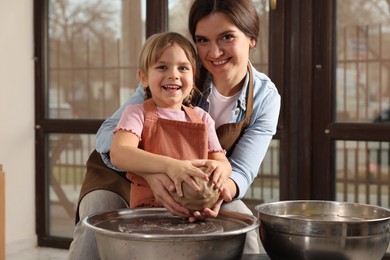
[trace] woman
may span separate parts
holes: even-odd
[[[189,30],[195,43],[203,68],[197,87],[203,92],[196,104],[209,112],[216,123],[217,133],[222,146],[226,151],[232,167],[231,177],[225,184],[226,190],[230,191],[230,198],[226,196],[225,201],[233,200],[227,203],[217,203],[213,208],[194,213],[193,218],[216,217],[221,208],[251,214],[251,212],[241,200],[254,179],[276,129],[280,106],[280,97],[275,86],[267,76],[257,71],[249,62],[249,52],[256,46],[259,30],[259,18],[251,0],[196,0],[191,7],[189,18]],[[143,87],[139,86],[135,94],[110,118],[104,122],[97,135],[97,152],[93,152],[87,164],[87,172],[81,192],[76,220],[97,212],[127,207],[128,203],[129,185],[121,171],[109,171],[106,165],[113,168],[108,157],[114,129],[126,105],[143,102]],[[81,226],[80,222],[75,226],[74,237],[70,250],[70,259],[99,259],[94,233]],[[180,216],[188,216],[188,210],[177,204],[167,190],[172,182],[162,174],[150,175],[146,180],[152,189],[156,199],[173,214]],[[247,237],[244,253],[259,253],[259,239],[255,232],[251,232]],[[105,163],[101,163],[101,157]]]

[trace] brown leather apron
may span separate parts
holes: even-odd
[[[148,100],[144,102],[145,118],[144,127],[142,132],[140,148],[146,151],[171,157],[179,160],[192,159],[207,159],[208,155],[208,129],[206,124],[202,122],[195,110],[185,106],[181,106],[190,119],[190,122],[186,122],[159,118],[157,116],[157,111],[153,100]],[[130,191],[130,208],[143,207],[162,207],[155,199],[153,193],[145,179],[133,173],[128,173],[126,176],[130,179],[132,183]]]
[[[95,149],[91,154],[87,162],[87,171],[81,189],[76,212],[76,219],[75,217],[76,224],[79,220],[78,208],[81,200],[86,194],[92,191],[102,189],[111,191],[121,196],[129,205],[130,183],[125,177],[125,174],[120,172],[115,171],[105,165],[99,153]],[[231,123],[219,126],[217,130],[218,137],[222,147],[227,151],[227,156],[229,156],[233,150],[235,145],[245,130],[249,123],[253,109],[253,77],[251,68],[248,64],[248,69],[250,77],[248,93],[246,101],[246,115],[245,119],[237,123]]]

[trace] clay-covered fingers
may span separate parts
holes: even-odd
[[[204,166],[201,165],[199,166],[198,167],[196,162],[195,165],[191,162],[193,168],[192,168],[190,173],[189,174],[193,177],[197,177],[206,181],[210,180],[209,179],[210,174],[211,176],[212,170],[211,173],[209,169]],[[198,164],[202,164],[202,161],[198,163]]]
[[[216,189],[221,190],[222,188],[222,187],[226,181],[227,177],[226,179],[223,175],[223,171],[220,168],[216,168],[212,176],[212,181]]]
[[[192,160],[191,162],[193,166],[200,168],[201,168],[205,175],[210,176],[214,171],[217,166],[216,161],[212,160]]]
[[[209,217],[214,218],[216,218],[218,216],[223,200],[221,200],[223,199],[219,200],[213,208],[205,208],[203,211],[203,213]]]
[[[201,220],[203,220],[207,219],[208,216],[204,213],[200,211],[196,211],[192,213],[194,214],[188,218],[188,221],[191,223]]]
[[[176,191],[179,197],[183,197],[183,190],[182,183],[184,182],[190,186],[193,190],[198,191],[200,190],[200,188],[199,186],[194,180],[191,176],[187,175],[184,175],[181,180],[177,182],[175,182],[175,185]]]
[[[227,185],[223,185],[220,192],[220,199],[221,199],[226,202],[231,202],[232,200],[232,196],[231,191],[225,186]]]
[[[218,201],[210,208],[205,208],[201,211],[195,211],[191,214],[193,215],[188,218],[189,222],[194,222],[200,220],[204,220],[208,218],[215,218],[218,216],[221,206],[224,201],[224,196],[221,195]],[[228,200],[231,201],[231,200],[232,199]],[[228,195],[227,198],[229,197]]]
[[[179,181],[175,182],[175,187],[176,193],[177,193],[179,197],[183,197],[182,182],[180,179]]]
[[[167,175],[163,174],[148,174],[145,178],[153,192],[155,199],[163,205],[168,211],[174,215],[181,217],[186,218],[190,216],[189,210],[183,207],[173,199],[168,190],[174,190],[174,185],[171,179]]]
[[[203,209],[202,214],[210,218],[216,218],[218,216],[221,206],[223,202],[223,200],[221,197],[214,205],[212,208],[207,208]]]
[[[230,169],[226,169],[224,164],[221,162],[217,160],[204,160],[203,170],[207,175],[211,176],[212,180],[213,183],[215,188],[220,190],[228,178],[230,174]]]
[[[174,200],[173,200],[171,196],[171,200],[166,200],[163,202],[160,203],[163,205],[164,209],[165,208],[172,214],[179,217],[185,218],[189,217],[190,214],[188,210],[183,207]]]
[[[192,164],[190,160],[173,160],[169,165],[168,169],[167,169],[166,173],[171,179],[175,183],[175,188],[179,195],[182,195],[182,189],[181,185],[183,181],[195,190],[199,190],[199,188],[193,180],[192,178],[196,177],[201,179],[208,180],[208,176],[200,169]]]

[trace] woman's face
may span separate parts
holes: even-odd
[[[233,22],[228,16],[223,13],[218,12],[202,18],[196,25],[195,36],[196,47],[203,64],[208,71],[212,74],[213,80],[216,85],[220,82],[225,82],[231,88],[235,87],[246,75],[249,56],[249,49],[255,45],[255,41],[244,34]]]
[[[176,44],[175,44],[166,48],[157,62],[151,65],[148,69],[148,76],[139,71],[139,77],[142,83],[145,87],[148,86],[151,92],[154,101],[158,107],[178,109],[181,109],[182,101],[188,96],[194,85],[193,78],[194,78],[193,69],[191,64],[182,48]]]

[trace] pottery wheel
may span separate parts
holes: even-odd
[[[142,218],[138,218],[130,219],[126,220],[126,223],[121,223],[117,226],[120,232],[131,233],[154,234],[203,234],[223,232],[223,227],[220,223],[213,221],[199,221],[191,224],[188,220],[178,218],[160,217],[144,217]]]

